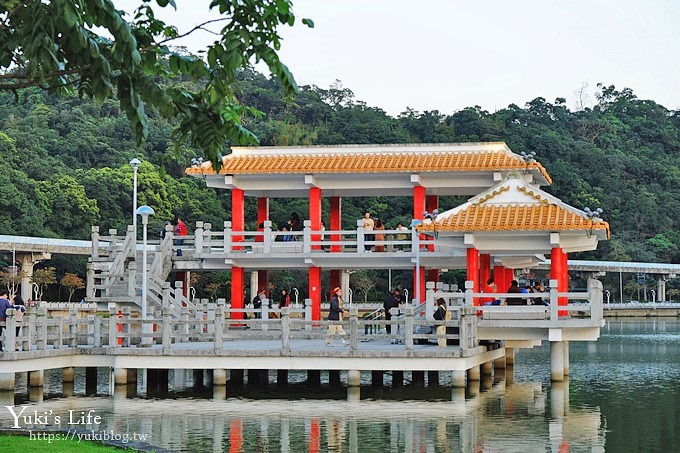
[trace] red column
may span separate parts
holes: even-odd
[[[235,309],[242,309],[245,307],[244,300],[244,270],[240,267],[232,267],[231,272],[231,294],[232,298],[231,307]],[[243,319],[243,313],[233,313],[232,317],[236,319]]]
[[[341,212],[341,197],[330,197],[330,214],[329,231],[342,231]],[[329,287],[331,292],[335,288],[341,286],[341,270],[333,269],[330,272],[330,283]],[[334,242],[340,242],[342,239],[341,234],[337,233],[330,234],[329,239]],[[330,253],[342,252],[342,245],[330,245]]]
[[[562,276],[561,274],[562,281],[562,285],[563,291],[568,292],[569,290],[569,286],[568,263],[568,255],[566,252],[562,252]],[[568,305],[568,298],[564,297],[562,301],[558,301],[558,305]],[[565,310],[564,316],[569,313]]]
[[[332,231],[342,231],[341,212],[341,197],[330,197],[330,220],[329,229]],[[330,240],[338,242],[342,240],[341,235],[337,233],[330,235]],[[330,250],[332,252],[341,252],[341,245],[331,245]]]
[[[480,266],[479,277],[480,287],[486,284],[491,275],[491,265],[490,254],[480,254]]]
[[[473,247],[466,249],[466,255],[467,273],[466,280],[473,281],[473,292],[478,293],[480,288],[479,283],[479,254],[477,249]],[[473,305],[479,305],[479,298],[475,297],[473,300]]]
[[[414,186],[413,191],[413,219],[424,219],[422,214],[425,210],[425,186]]]
[[[309,210],[309,219],[311,222],[311,231],[320,231],[321,221],[322,202],[321,193],[321,189],[316,187],[310,187]],[[321,240],[320,234],[312,234],[311,238],[313,242]],[[321,245],[313,245],[311,250],[321,250]]]
[[[244,210],[245,204],[244,191],[241,189],[232,189],[231,193],[232,201],[232,231],[245,231],[245,217]],[[243,242],[243,235],[235,235],[233,238],[233,242]],[[234,247],[234,250],[241,250],[243,247]]]
[[[258,201],[257,221],[258,227],[265,221],[269,220],[269,201],[268,197],[259,197],[257,201]]]
[[[413,219],[423,219],[423,213],[425,210],[426,203],[425,188],[424,186],[414,186],[413,191]],[[420,294],[418,298],[421,303],[425,301],[426,288],[425,287],[425,270],[421,265],[420,270],[420,275],[417,275],[416,269],[414,267],[414,277],[413,298],[416,298],[417,290],[417,284],[416,286],[417,279],[420,279]],[[423,239],[423,235],[420,235],[420,239]]]
[[[509,286],[509,282],[506,282],[505,275],[505,267],[501,265],[494,267],[494,281],[496,285],[498,293],[505,293]]]
[[[563,256],[562,248],[554,247],[551,251],[551,268],[550,273],[551,279],[557,280],[557,292],[564,292],[568,290],[565,287],[564,273],[565,273],[563,268],[565,263]],[[560,306],[569,304],[567,298],[563,297],[558,297],[558,305]],[[565,316],[569,313],[565,310],[558,310],[558,316]]]
[[[312,320],[320,320],[321,318],[321,268],[317,267],[309,267],[309,276],[308,289],[309,297],[312,302]]]

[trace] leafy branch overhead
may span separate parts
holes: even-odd
[[[255,144],[258,138],[243,125],[245,116],[260,114],[257,110],[240,103],[233,88],[237,70],[262,60],[279,80],[288,95],[298,90],[293,76],[277,55],[282,42],[277,30],[280,25],[294,26],[295,21],[291,0],[212,0],[208,8],[220,15],[183,33],[156,17],[153,7],[176,7],[174,0],[143,0],[131,15],[116,8],[111,0],[5,0],[0,7],[0,91],[17,91],[23,88],[37,86],[59,95],[76,93],[99,100],[118,98],[140,145],[148,136],[147,108],[151,107],[167,118],[178,117],[179,123],[173,134],[175,145],[187,141],[204,152],[216,168],[220,168],[221,158],[231,144]],[[192,33],[216,24],[222,25],[213,43],[198,56],[170,46]],[[193,90],[174,82],[182,79],[195,81]],[[303,19],[305,25],[313,27],[311,20]]]

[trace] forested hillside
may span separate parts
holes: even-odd
[[[677,226],[680,219],[680,112],[668,110],[654,101],[638,99],[632,90],[601,86],[594,106],[571,112],[562,98],[551,102],[539,97],[522,106],[512,105],[492,113],[473,106],[453,113],[406,111],[395,118],[354,98],[350,89],[337,86],[326,89],[306,86],[292,99],[287,99],[278,82],[255,72],[241,71],[238,98],[264,112],[263,117],[248,125],[265,145],[303,145],[357,143],[415,143],[505,141],[514,152],[535,152],[538,160],[546,167],[555,182],[547,190],[574,207],[602,208],[613,237],[590,256],[608,260],[680,262],[680,237]],[[143,161],[139,171],[139,204],[148,204],[157,211],[149,226],[154,235],[164,222],[180,214],[190,225],[199,219],[219,225],[228,217],[230,197],[182,174],[192,158],[203,156],[189,146],[170,152],[170,123],[151,114],[149,140],[138,150],[129,124],[116,101],[97,103],[88,99],[53,97],[37,89],[29,89],[16,93],[0,92],[0,154],[4,163],[0,178],[0,234],[89,239],[91,225],[122,230],[131,222],[133,173],[128,163],[135,156]],[[412,217],[411,200],[380,197],[343,200],[343,216],[348,227],[367,209],[386,220],[389,228]],[[270,217],[276,223],[286,220],[292,211],[306,213],[306,200],[271,200]],[[246,205],[250,228],[254,228],[256,204],[253,200]],[[447,209],[463,200],[441,199],[440,206]],[[59,269],[62,276],[69,266],[83,267],[65,259]]]

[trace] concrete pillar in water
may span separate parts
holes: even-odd
[[[439,372],[437,371],[430,370],[427,375],[428,387],[434,387],[439,386]]]
[[[480,367],[481,374],[484,376],[491,376],[493,373],[493,361],[488,361],[481,364]]]
[[[480,382],[480,390],[484,391],[487,390],[491,389],[493,385],[493,380],[491,376],[489,375],[482,375]]]
[[[479,381],[480,379],[480,366],[475,366],[467,370],[467,377],[468,381]]]
[[[62,369],[62,383],[73,383],[75,379],[75,371],[74,367],[66,367]]]
[[[114,368],[113,370],[113,374],[114,384],[117,385],[126,385],[128,381],[128,376],[127,369],[123,368]]]
[[[37,370],[33,371],[28,371],[28,385],[32,387],[42,387],[44,384],[44,370]]]
[[[63,382],[62,385],[62,396],[66,398],[69,398],[74,396],[74,391],[75,385],[74,387],[74,382]]]
[[[383,378],[384,378],[382,370],[372,370],[371,375],[371,382],[373,386],[382,386],[383,384]]]
[[[550,342],[551,370],[551,380],[554,382],[562,382],[564,379],[565,372],[564,374],[564,342],[560,341]]]
[[[361,390],[360,386],[348,386],[347,389],[347,400],[350,401],[359,401],[360,399],[360,394]]]
[[[0,390],[14,390],[15,384],[15,373],[11,372],[12,373],[0,373]]]
[[[465,387],[460,387],[454,386],[451,390],[451,401],[455,403],[465,404]]]
[[[515,355],[515,349],[513,348],[506,348],[505,359],[506,357],[506,365],[514,365]]]
[[[466,371],[462,370],[455,370],[453,371],[452,372],[452,380],[451,385],[455,388],[465,388],[466,384]]]
[[[568,376],[569,374],[569,342],[567,341],[563,341],[564,358],[563,361],[564,376]]]
[[[494,359],[493,363],[494,369],[498,370],[499,369],[505,369],[507,365],[506,362],[506,357],[507,356],[503,355],[499,358],[498,359]]]
[[[29,386],[28,390],[29,396],[29,401],[34,402],[42,402],[44,397],[43,387],[41,387]]]
[[[395,370],[393,371],[392,372],[392,386],[402,386],[404,381],[404,372],[401,370]]]
[[[93,395],[97,393],[97,367],[86,367],[85,373],[86,377],[86,383],[85,394],[89,396],[89,395]]]
[[[340,372],[339,370],[330,370],[328,371],[329,379],[329,384],[339,384],[341,383]]]
[[[514,383],[514,365],[508,365],[505,370],[505,374],[506,384],[510,384]]]
[[[358,387],[360,386],[361,374],[359,370],[348,370],[347,373],[347,380],[348,386],[353,387]]]
[[[212,370],[212,382],[213,386],[226,386],[227,384],[227,370],[225,369],[216,369]]]
[[[277,372],[277,385],[281,386],[285,386],[288,385],[288,381],[289,371],[285,369],[278,369]]]
[[[479,394],[480,390],[480,380],[468,380],[467,387],[467,394],[472,398],[473,398]]]

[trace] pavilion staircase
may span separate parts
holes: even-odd
[[[88,265],[88,294],[87,301],[108,305],[141,307],[143,276],[143,247],[136,239],[131,225],[125,236],[116,235],[116,230],[110,230],[108,236],[100,236],[94,226],[92,238],[93,249]],[[185,295],[182,287],[173,287],[166,281],[172,270],[172,234],[167,234],[163,240],[147,246],[147,312],[151,314],[162,309],[164,305],[170,308],[172,315],[178,318],[182,312],[196,313],[196,307]]]

